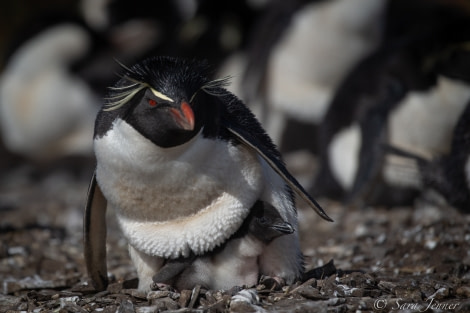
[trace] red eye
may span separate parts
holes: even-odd
[[[149,105],[153,107],[157,105],[157,101],[153,99],[149,99],[148,102]]]

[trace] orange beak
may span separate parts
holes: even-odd
[[[169,109],[178,125],[180,125],[182,129],[189,131],[191,131],[194,129],[195,121],[194,113],[190,106],[186,101],[182,101],[181,105],[179,109],[173,108]]]

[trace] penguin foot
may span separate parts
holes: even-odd
[[[176,291],[172,286],[168,284],[162,283],[153,282],[150,287],[152,291],[170,291],[174,292]]]
[[[263,284],[267,289],[274,290],[278,290],[282,289],[282,287],[286,285],[285,281],[283,278],[276,276],[270,277],[272,276],[266,276],[262,275],[259,281],[259,284]]]

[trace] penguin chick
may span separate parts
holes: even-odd
[[[185,60],[168,57],[153,57],[125,70],[121,80],[113,87],[96,119],[94,141],[97,166],[90,187],[85,216],[85,257],[89,273],[98,289],[106,288],[105,240],[104,223],[106,204],[115,210],[119,224],[129,244],[131,257],[137,269],[140,289],[148,289],[153,277],[163,265],[165,260],[207,254],[226,242],[242,225],[257,201],[261,201],[273,206],[284,221],[292,225],[294,232],[276,239],[259,254],[260,274],[281,277],[289,284],[302,275],[303,269],[298,237],[294,192],[301,197],[325,219],[331,221],[324,211],[286,169],[278,151],[255,117],[240,100],[223,88],[228,80],[210,80],[208,66],[203,62]]]
[[[258,258],[265,246],[278,237],[293,233],[294,229],[291,225],[283,220],[275,208],[258,201],[255,205],[239,230],[223,245],[205,255],[197,258],[193,255],[188,258],[181,258],[173,260],[168,260],[165,264],[153,278],[154,284],[163,283],[171,284],[179,290],[190,289],[195,285],[200,285],[207,288],[216,289],[228,289],[234,286],[253,285],[257,283],[259,278]]]

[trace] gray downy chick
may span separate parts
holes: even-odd
[[[153,277],[154,285],[169,284],[180,290],[191,289],[197,284],[207,288],[211,287],[215,289],[228,289],[234,286],[257,284],[260,274],[258,259],[262,252],[264,247],[280,236],[293,233],[294,229],[291,224],[283,220],[275,208],[258,200],[254,206],[250,214],[237,232],[225,244],[202,256],[191,255],[191,257],[168,260],[163,266]]]

